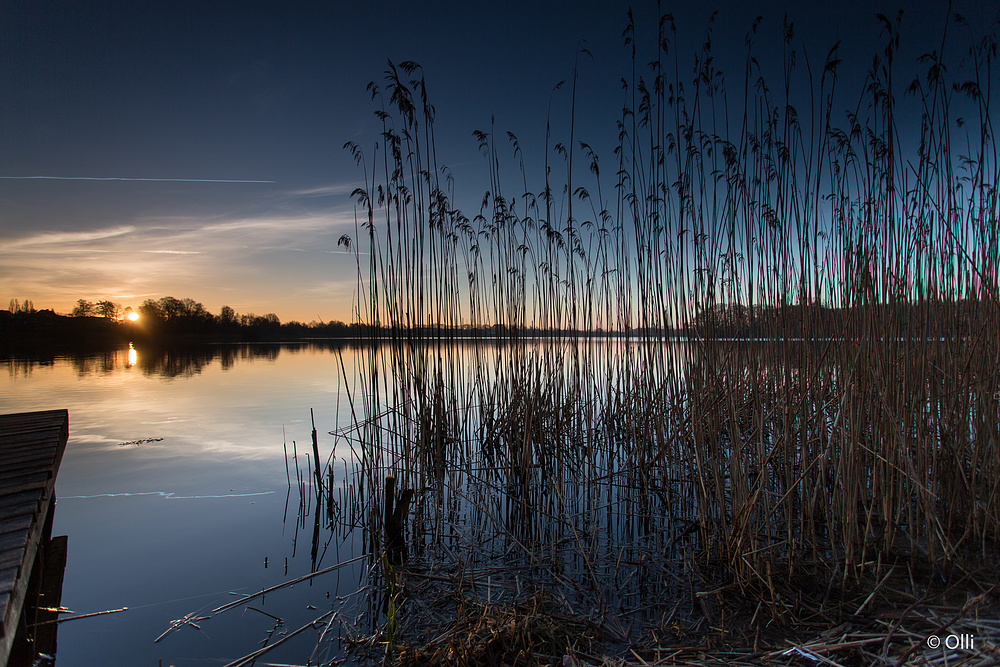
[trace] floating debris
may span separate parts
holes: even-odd
[[[161,437],[157,437],[155,438],[145,438],[134,440],[126,441],[118,444],[119,447],[137,447],[141,444],[146,444],[148,443],[161,441],[164,439]]]

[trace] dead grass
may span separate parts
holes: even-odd
[[[417,570],[400,572],[399,625],[392,647],[381,633],[355,643],[392,665],[528,665],[619,666],[697,664],[702,665],[799,665],[809,663],[836,665],[882,665],[995,664],[1000,658],[1000,587],[994,586],[973,596],[971,581],[923,592],[918,598],[904,590],[910,583],[893,571],[874,590],[861,588],[825,598],[800,588],[784,588],[770,603],[729,587],[697,592],[693,604],[678,614],[679,607],[644,627],[639,637],[627,630],[628,618],[571,615],[564,600],[553,599],[545,589],[525,586],[521,598],[505,602],[485,602],[483,589],[469,584],[469,580],[426,574]],[[940,646],[927,643],[930,637],[941,638]],[[505,586],[496,586],[491,593],[495,596]]]

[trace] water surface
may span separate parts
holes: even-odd
[[[361,577],[362,561],[257,600],[253,606],[284,621],[279,628],[272,617],[240,608],[192,624],[182,624],[155,643],[176,619],[203,617],[222,604],[360,554],[357,538],[320,534],[316,562],[311,559],[312,520],[298,522],[299,496],[293,467],[289,489],[283,442],[287,442],[289,460],[296,440],[300,467],[305,469],[304,450],[310,445],[310,407],[315,409],[322,459],[333,455],[334,440],[325,433],[348,419],[336,406],[344,384],[339,355],[325,347],[309,345],[279,346],[217,346],[172,352],[118,350],[112,353],[54,357],[45,361],[11,360],[0,362],[0,408],[4,413],[66,408],[70,415],[70,440],[58,475],[53,533],[70,537],[61,605],[81,614],[128,607],[128,611],[61,623],[58,635],[57,663],[60,667],[105,664],[221,665],[250,652],[332,609],[347,607]],[[303,664],[316,644],[316,632],[303,633],[267,655],[266,661]],[[344,353],[345,369],[351,373],[352,355]]]

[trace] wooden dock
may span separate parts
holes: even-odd
[[[67,409],[4,415],[0,416],[0,666],[7,665],[21,615],[26,593],[40,544],[51,530],[51,509],[53,505],[56,476],[68,440],[69,420]]]

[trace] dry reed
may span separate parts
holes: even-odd
[[[372,325],[371,341],[359,350],[351,403],[353,427],[337,435],[351,446],[353,516],[362,516],[373,558],[382,551],[379,500],[387,473],[416,493],[408,526],[411,563],[398,572],[435,576],[462,589],[447,626],[462,630],[394,653],[401,663],[449,652],[472,656],[488,633],[507,633],[497,661],[516,663],[506,650],[547,653],[548,629],[519,625],[532,590],[564,605],[550,610],[595,629],[609,646],[642,647],[652,663],[669,664],[656,650],[694,636],[723,648],[736,635],[751,646],[773,646],[790,631],[789,619],[814,619],[821,644],[796,644],[799,655],[836,645],[867,657],[870,637],[828,630],[844,618],[918,600],[961,579],[977,594],[967,574],[995,571],[1000,523],[1000,332],[997,147],[992,125],[990,76],[997,56],[995,32],[970,48],[963,80],[951,81],[940,51],[921,58],[922,72],[902,97],[898,80],[899,21],[882,18],[884,42],[850,113],[838,115],[837,46],[828,53],[816,89],[812,71],[795,65],[792,25],[784,25],[784,78],[774,91],[757,68],[750,31],[741,100],[734,109],[707,38],[693,70],[683,75],[672,17],[660,20],[656,58],[641,74],[631,15],[624,36],[635,66],[624,82],[613,188],[604,185],[595,150],[574,138],[574,117],[568,121],[569,144],[546,145],[544,182],[531,192],[521,145],[509,134],[515,178],[496,130],[475,133],[488,165],[490,186],[472,219],[454,207],[454,179],[436,160],[434,116],[422,70],[414,63],[389,64],[383,85],[369,85],[384,129],[371,154],[349,143],[366,184],[356,191],[358,229],[341,243],[358,258],[358,318]],[[794,88],[806,88],[811,114],[799,114],[792,105]],[[494,575],[508,596],[499,607],[491,601]],[[900,129],[916,109],[915,135]],[[589,170],[585,183],[572,168],[580,160]],[[790,654],[761,649],[775,663]]]

